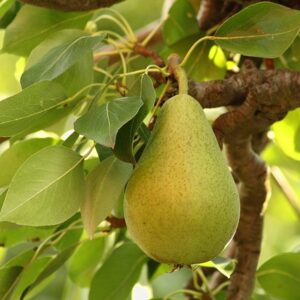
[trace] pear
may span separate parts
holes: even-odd
[[[239,198],[237,189],[210,125],[207,120],[200,104],[193,98],[185,93],[173,97],[166,102],[163,107],[149,141],[126,187],[124,206],[125,218],[130,236],[148,256],[160,262],[172,264],[187,265],[209,261],[220,253],[233,236],[237,227],[240,211]]]

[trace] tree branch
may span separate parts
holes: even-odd
[[[65,0],[22,0],[22,2],[33,5],[54,9],[66,11],[82,11],[98,9],[98,8],[110,6],[124,0],[71,0],[73,1]]]
[[[263,227],[263,209],[267,194],[267,189],[265,183],[267,175],[267,170],[265,164],[257,154],[264,148],[268,141],[266,134],[270,125],[284,117],[288,111],[300,107],[300,73],[286,70],[258,70],[250,64],[246,62],[245,68],[240,73],[222,81],[213,81],[201,83],[190,82],[189,91],[204,107],[230,106],[229,111],[218,118],[213,125],[216,135],[221,144],[225,143],[228,160],[234,177],[238,179],[238,186],[241,203],[241,216],[237,232],[234,239],[237,247],[237,265],[231,279],[231,283],[228,290],[228,300],[246,300],[250,298],[254,285],[255,274],[260,251]]]

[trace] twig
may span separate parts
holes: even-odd
[[[285,194],[286,198],[296,214],[299,219],[300,219],[300,207],[297,196],[284,175],[280,168],[276,166],[272,166],[274,167],[271,167],[271,174],[275,181],[282,191]]]

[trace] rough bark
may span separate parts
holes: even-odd
[[[107,7],[124,0],[71,0],[73,1],[65,0],[22,0],[22,2],[29,4],[48,8],[66,11],[81,11],[92,10],[97,9],[103,7]]]

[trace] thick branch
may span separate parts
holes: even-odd
[[[253,289],[256,269],[260,251],[263,227],[263,219],[262,214],[267,193],[265,183],[267,175],[266,166],[256,153],[260,153],[267,143],[266,133],[270,125],[284,117],[288,111],[300,107],[300,73],[284,70],[272,70],[262,71],[248,65],[241,73],[222,81],[213,81],[202,83],[190,82],[189,91],[204,107],[230,106],[228,112],[222,115],[215,121],[213,126],[217,137],[221,144],[225,143],[229,164],[231,166],[234,177],[237,178],[241,202],[241,217],[237,232],[234,239],[237,247],[237,266],[233,274],[228,291],[228,300],[249,300]]]
[[[65,0],[23,0],[21,1],[25,3],[43,7],[60,10],[67,11],[82,11],[98,9],[98,8],[111,6],[116,3],[117,3],[123,0],[71,0],[73,1]]]

